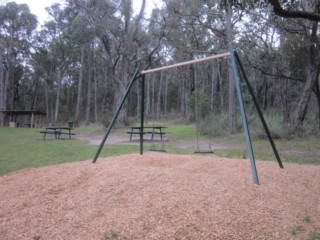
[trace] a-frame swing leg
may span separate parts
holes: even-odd
[[[250,94],[253,100],[255,106],[257,110],[259,116],[268,138],[273,150],[278,163],[280,168],[283,168],[283,165],[271,135],[267,125],[257,101],[252,88],[246,75],[242,64],[238,55],[237,52],[234,52],[235,57],[237,61],[243,76],[247,86]]]
[[[236,88],[238,99],[240,105],[240,109],[244,128],[248,152],[250,158],[250,162],[253,178],[254,183],[258,185],[259,185],[259,181],[257,173],[255,161],[253,152],[251,139],[249,130],[247,122],[247,119],[243,103],[243,99],[242,94],[240,88],[240,82],[236,65],[234,53],[234,50],[231,46],[229,49],[231,62],[233,71]]]
[[[95,163],[98,157],[110,132],[115,122],[122,107],[130,91],[133,84],[137,78],[138,72],[139,74],[139,69],[137,68],[134,73],[131,79],[130,80],[125,92],[120,102],[119,103],[118,107],[107,129],[104,137],[98,149],[92,162],[93,163]]]

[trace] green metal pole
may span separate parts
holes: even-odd
[[[244,108],[242,95],[240,87],[240,83],[237,69],[234,55],[234,51],[232,47],[229,48],[231,61],[234,77],[238,98],[238,100],[240,105],[240,109],[242,117],[243,123],[246,139],[247,147],[250,159],[251,168],[253,177],[253,180],[255,184],[259,185],[259,182],[256,167],[254,156],[252,148],[252,144],[246,116],[245,110]]]
[[[144,129],[144,111],[145,103],[144,105],[145,91],[145,75],[143,75],[140,82],[141,86],[141,113],[140,132],[140,155],[143,155],[144,134],[143,135]]]
[[[98,149],[92,162],[93,163],[95,163],[97,160],[107,138],[115,122],[122,107],[128,95],[133,84],[137,78],[136,78],[139,72],[139,69],[137,68],[134,73],[131,79],[130,80],[126,90],[122,98],[114,115],[107,129],[104,137]]]
[[[261,110],[259,106],[255,96],[253,90],[245,73],[243,66],[237,53],[236,51],[234,54],[235,56],[241,71],[245,81],[253,100],[255,106],[257,110],[259,116],[268,138],[271,145],[276,158],[280,168],[283,168],[283,165],[277,150],[271,135],[268,127],[264,118]]]

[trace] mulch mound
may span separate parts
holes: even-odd
[[[142,156],[135,154],[99,159],[95,165],[89,161],[25,170],[0,178],[0,236],[1,240],[12,239],[130,239],[305,239],[315,230],[320,230],[320,166],[285,164],[285,169],[280,169],[275,162],[256,161],[260,183],[259,187],[253,183],[249,160],[224,159],[211,156],[179,155],[152,153],[147,153]]]

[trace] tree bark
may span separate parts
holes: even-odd
[[[150,81],[151,75],[147,75],[146,78],[146,84],[147,82],[146,87],[146,95],[145,100],[146,98],[145,108],[145,112],[146,116],[150,116],[151,103],[150,90]]]
[[[157,118],[159,121],[161,114],[161,95],[162,91],[163,79],[163,74],[164,76],[163,72],[160,72],[160,76],[159,87],[157,95]]]
[[[76,109],[75,116],[75,121],[79,121],[80,115],[80,108],[82,97],[82,89],[83,77],[84,65],[85,49],[85,45],[82,45],[81,48],[81,64],[79,72],[78,90],[77,99]]]
[[[317,35],[318,26],[318,22],[314,22],[312,28],[311,39],[310,54],[309,61],[310,61],[309,65],[310,65],[305,85],[300,96],[298,104],[295,111],[294,118],[294,123],[296,128],[302,123],[305,117],[312,92],[315,87],[319,77],[320,58],[319,53],[320,55],[319,43]]]
[[[215,113],[219,112],[219,108],[221,107],[219,103],[221,100],[220,96],[219,96],[221,93],[221,89],[220,82],[221,84],[220,75],[220,71],[219,62],[215,61],[212,65],[212,74],[211,79],[212,77],[211,88],[212,95],[211,98],[211,112]]]
[[[94,115],[95,123],[99,122],[98,121],[98,110],[97,95],[97,84],[98,86],[97,79],[97,70],[95,65],[94,67],[94,71],[93,75],[94,74],[93,78],[94,82]]]
[[[168,83],[169,85],[168,80],[168,79],[166,76],[165,81],[165,87],[164,102],[164,110],[166,116],[167,113],[167,109],[168,111],[167,107],[168,93]]]
[[[89,125],[90,121],[90,114],[91,98],[91,89],[92,75],[92,71],[91,67],[89,67],[88,76],[87,94],[87,98],[86,111],[85,124],[86,126]]]
[[[298,11],[291,11],[283,9],[279,1],[280,0],[268,0],[268,1],[273,7],[273,11],[279,16],[287,18],[302,18],[314,21],[320,21],[320,14],[317,12]],[[309,1],[311,0],[307,0]]]
[[[5,84],[5,66],[4,66],[2,57],[0,54],[0,110],[5,110],[4,98]],[[4,115],[1,111],[0,116],[0,126],[4,126]]]
[[[318,111],[318,123],[319,125],[318,126],[320,130],[320,90],[319,79],[316,83],[316,85],[314,91],[317,99]]]
[[[63,76],[64,72],[63,74],[63,66],[60,65],[58,69],[57,84],[57,90],[56,94],[55,109],[54,118],[54,122],[55,124],[58,120],[59,115],[60,95],[61,87],[61,83]]]
[[[45,73],[45,78],[44,82],[45,94],[46,110],[47,115],[46,116],[46,126],[48,126],[50,113],[49,102],[49,93],[48,80],[50,73],[49,75],[46,71]]]
[[[236,95],[235,82],[234,80],[232,67],[230,62],[228,66],[228,75],[229,91],[228,96],[229,94],[229,101],[228,122],[228,129],[231,134],[235,133],[237,128],[236,127]],[[232,14],[232,7],[230,2],[226,0],[226,5],[225,9],[226,13],[226,20],[227,40],[228,46],[232,46],[233,38]]]

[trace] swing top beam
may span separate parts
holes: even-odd
[[[140,74],[143,75],[150,73],[152,73],[156,72],[173,68],[187,65],[197,63],[206,61],[216,59],[225,57],[230,55],[230,52],[226,52],[226,53],[219,54],[211,56],[198,59],[187,61],[175,64],[170,65],[157,68],[146,70],[141,71]]]

